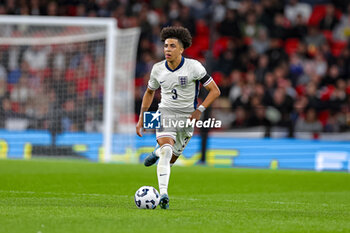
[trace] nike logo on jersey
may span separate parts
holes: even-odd
[[[160,81],[160,84],[164,83],[166,81]]]
[[[158,176],[164,176],[168,174],[166,174],[161,174]]]

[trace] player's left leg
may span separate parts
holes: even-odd
[[[156,163],[158,161],[159,157],[159,149],[158,151],[159,147],[159,145],[158,142],[154,150],[155,151],[153,151],[146,157],[144,161],[144,165],[147,167],[152,165]]]
[[[170,164],[171,168],[180,156],[186,147],[190,140],[193,134],[193,130],[191,129],[181,132],[179,132],[176,137],[176,141],[173,148],[174,148],[173,154],[171,159],[170,162]]]
[[[159,147],[158,143],[157,146],[155,150],[153,151],[145,158],[144,163],[144,164],[146,167],[151,166],[157,162],[159,158],[158,154],[159,152],[157,150]],[[173,154],[170,162],[170,166],[173,166],[174,162],[175,163],[179,156],[178,156],[174,154]]]
[[[178,156],[174,154],[173,154],[171,159],[170,162],[170,166],[172,167],[179,157],[180,156]]]

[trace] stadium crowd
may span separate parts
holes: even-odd
[[[193,45],[185,51],[185,56],[201,60],[221,89],[222,95],[214,104],[212,114],[217,119],[222,119],[224,130],[257,126],[279,126],[287,128],[290,132],[299,131],[326,132],[341,132],[350,130],[350,45],[348,41],[350,34],[350,1],[319,0],[315,1],[290,0],[286,1],[270,0],[255,1],[251,0],[173,0],[169,1],[153,0],[90,0],[86,1],[72,0],[43,1],[37,0],[1,0],[0,5],[0,14],[103,17],[113,17],[117,19],[119,28],[141,27],[141,34],[137,58],[135,81],[135,115],[138,115],[142,98],[153,64],[163,59],[163,47],[158,34],[162,27],[170,25],[182,25],[189,29],[193,37]],[[5,119],[15,116],[21,116],[36,120],[27,127],[33,128],[75,131],[93,131],[97,129],[102,115],[103,91],[100,80],[103,79],[103,71],[98,71],[99,63],[103,63],[103,56],[97,52],[80,49],[82,45],[78,45],[72,49],[39,47],[24,48],[19,51],[12,51],[12,55],[18,53],[21,58],[17,63],[10,59],[10,48],[2,46],[0,50],[0,128],[5,127]],[[30,98],[41,98],[36,107],[31,105]],[[47,59],[49,53],[55,54],[54,59]],[[60,72],[52,72],[53,68]],[[159,100],[159,92],[155,98]]]

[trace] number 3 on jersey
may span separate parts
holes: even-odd
[[[175,101],[177,99],[178,95],[177,96],[177,91],[174,87],[174,89],[172,89],[172,93],[173,93],[172,97]]]

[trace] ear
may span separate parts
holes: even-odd
[[[182,46],[180,49],[181,55],[184,51],[184,48]]]

